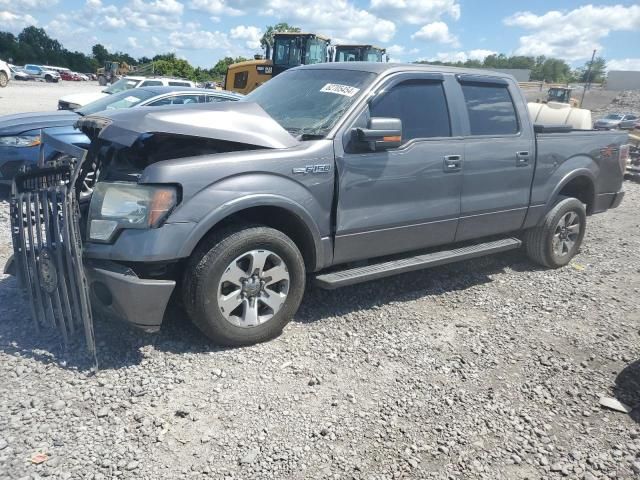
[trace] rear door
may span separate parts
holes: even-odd
[[[458,75],[457,79],[464,103],[461,109],[467,114],[465,121],[464,157],[460,220],[455,241],[460,241],[517,230],[522,226],[529,206],[530,192],[535,166],[535,141],[524,99],[516,85],[502,78],[471,75]]]
[[[458,221],[462,175],[461,168],[464,146],[463,142],[453,140],[459,125],[451,122],[445,89],[445,78],[438,74],[415,74],[395,75],[379,88],[344,134],[340,146],[344,147],[343,152],[336,151],[339,184],[334,261],[338,263],[409,251],[453,241]],[[402,122],[402,146],[390,150],[370,152],[358,147],[351,136],[353,127],[366,127],[370,117],[399,118]]]

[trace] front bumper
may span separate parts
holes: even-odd
[[[92,307],[98,312],[119,319],[148,332],[158,331],[162,323],[166,307],[175,288],[177,282],[170,280],[140,279],[131,269],[113,262],[97,262],[85,261],[85,271],[88,281]]]

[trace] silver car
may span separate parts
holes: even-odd
[[[612,113],[598,120],[594,123],[594,129],[599,130],[624,129],[632,129],[639,118],[639,116],[631,113],[622,114],[618,113]]]

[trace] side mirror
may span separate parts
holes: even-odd
[[[373,117],[368,121],[368,128],[354,128],[353,134],[358,142],[362,143],[366,143],[371,151],[379,151],[399,147],[402,143],[402,123],[400,119],[395,118]]]

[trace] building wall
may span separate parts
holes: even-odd
[[[640,71],[609,71],[607,77],[604,89],[608,90],[631,90],[640,89]]]
[[[531,70],[527,69],[508,69],[492,68],[491,70],[511,75],[519,82],[527,82],[530,80],[530,76]]]

